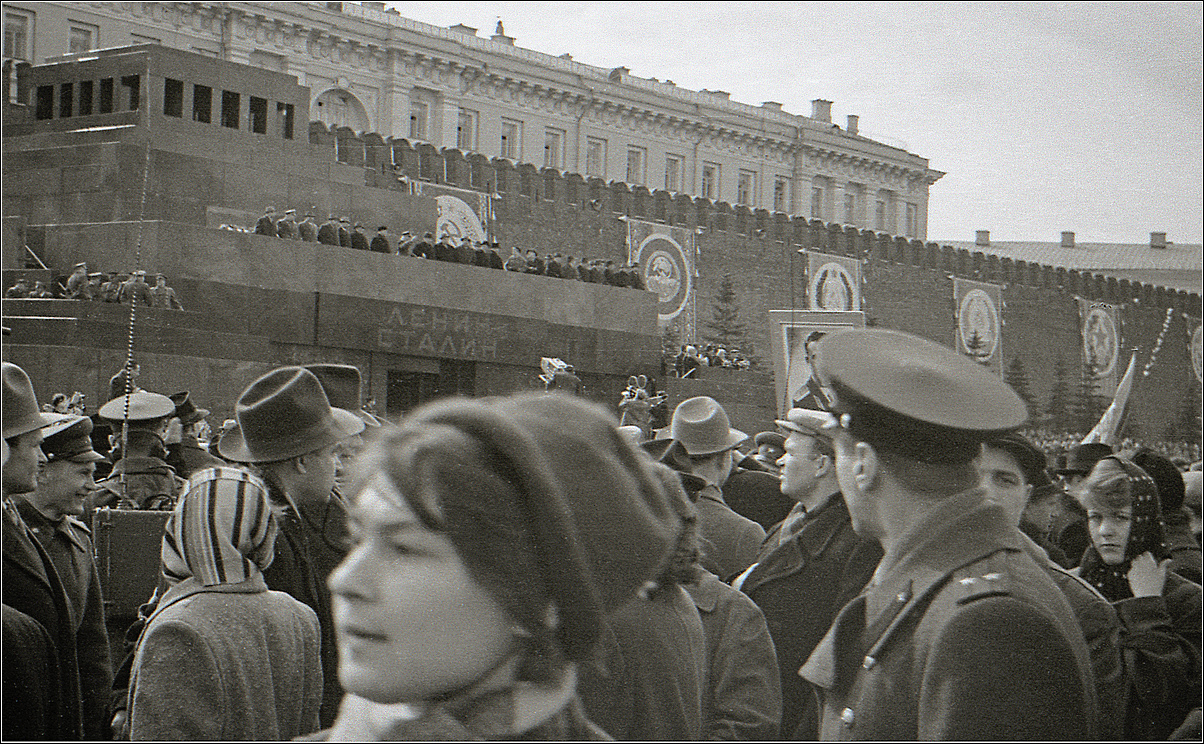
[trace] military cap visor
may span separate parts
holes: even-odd
[[[148,421],[173,416],[175,411],[175,405],[169,397],[146,391],[139,391],[118,397],[108,402],[98,410],[98,415],[102,418],[112,421]]]
[[[1014,430],[1023,424],[1028,414],[1025,404],[1005,382],[968,358],[930,340],[897,331],[881,329],[852,329],[829,334],[819,342],[818,374],[836,390],[835,410],[843,427],[853,435],[913,459],[930,462],[963,462],[974,458],[982,442]]]
[[[87,416],[68,415],[65,419],[60,420],[44,429],[41,447],[48,462],[65,461],[80,463],[106,461],[105,457],[96,452],[93,448],[90,435],[93,427],[91,420]]]

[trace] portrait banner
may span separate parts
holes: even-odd
[[[794,406],[826,411],[830,400],[830,392],[825,383],[813,374],[812,365],[816,351],[814,343],[828,333],[849,328],[864,328],[864,313],[851,311],[768,310],[774,363],[774,376],[777,401],[777,414],[783,418],[787,410]]]
[[[659,325],[662,329],[677,321],[683,324],[683,338],[692,338],[694,324],[692,299],[694,274],[695,234],[691,229],[628,219],[628,260],[638,266],[647,288],[658,295],[657,311]]]
[[[856,258],[832,255],[820,252],[806,251],[807,265],[808,309],[815,311],[844,312],[861,311],[861,262]]]
[[[1119,308],[1111,304],[1076,297],[1079,306],[1083,364],[1097,381],[1097,394],[1110,397],[1116,392],[1121,343]]]
[[[486,193],[436,184],[418,182],[414,184],[415,195],[434,198],[437,206],[436,237],[450,236],[455,242],[467,237],[475,243],[486,241],[489,234],[489,218],[491,211],[490,195]]]
[[[958,351],[999,375],[1003,374],[1002,326],[1000,309],[1002,305],[1000,285],[954,278],[954,304],[957,323],[954,344]]]

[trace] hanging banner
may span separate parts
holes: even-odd
[[[1114,305],[1076,297],[1079,305],[1081,327],[1083,364],[1098,381],[1098,395],[1111,397],[1116,390],[1121,342],[1119,308]]]
[[[1000,309],[1002,305],[1000,285],[954,278],[954,303],[957,321],[955,346],[960,352],[996,373],[1002,375],[1003,367],[1003,358]]]
[[[684,325],[682,337],[688,339],[693,338],[694,321],[691,302],[693,290],[695,244],[695,233],[689,229],[628,218],[628,261],[638,266],[648,290],[656,293],[659,298],[657,307],[659,326],[664,329],[685,313],[680,322]]]
[[[808,286],[808,309],[814,310],[847,312],[861,310],[861,262],[856,258],[837,256],[819,252],[806,251]]]
[[[467,237],[475,243],[485,241],[489,233],[488,219],[491,211],[490,194],[438,184],[415,182],[414,187],[414,194],[434,198],[437,205],[436,237],[441,238],[447,235],[457,242],[462,238]]]
[[[1190,357],[1195,374],[1199,382],[1204,382],[1204,336],[1204,324],[1197,324],[1191,334],[1189,342],[1189,347]]]

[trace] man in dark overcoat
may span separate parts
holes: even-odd
[[[339,240],[338,245],[349,248],[353,247],[351,235],[352,234],[350,221],[345,217],[339,219],[338,230],[338,236]]]
[[[794,408],[777,424],[790,433],[784,443],[785,453],[781,458],[781,492],[797,502],[785,519],[768,531],[757,561],[738,581],[740,588],[754,600],[764,613],[778,657],[783,697],[782,733],[799,739],[813,740],[818,737],[818,711],[812,686],[797,673],[827,631],[839,610],[863,590],[883,554],[878,542],[855,534],[837,480],[831,426],[836,423],[830,414]]]
[[[276,211],[274,206],[269,206],[265,208],[265,213],[257,220],[254,232],[259,235],[276,236]]]
[[[209,409],[199,408],[191,400],[189,391],[181,391],[168,396],[175,405],[174,420],[169,423],[169,433],[166,444],[167,454],[164,461],[174,469],[179,477],[186,480],[194,473],[206,467],[217,467],[226,465],[225,461],[211,454],[200,446],[200,438],[206,435],[207,428],[206,419],[210,413]]]
[[[95,463],[105,459],[93,450],[90,437],[92,423],[86,416],[67,416],[43,430],[42,448],[47,460],[40,470],[37,489],[15,499],[18,512],[52,560],[67,597],[71,611],[69,625],[74,635],[80,682],[84,739],[108,739],[110,688],[113,676],[101,588],[92,548],[91,531],[81,520],[84,500],[92,486]]]
[[[288,209],[280,220],[276,224],[276,236],[283,239],[295,239],[298,237],[295,219],[296,209]]]
[[[318,227],[312,212],[307,212],[302,221],[297,226],[299,236],[302,241],[307,242],[318,242]]]
[[[854,329],[831,333],[820,342],[819,376],[831,384],[838,424],[833,434],[837,474],[855,533],[880,542],[885,553],[867,588],[844,607],[800,673],[822,691],[820,738],[881,740],[1000,739],[1080,740],[1096,738],[1097,703],[1086,643],[1070,608],[1058,588],[1026,550],[1024,538],[1001,507],[987,500],[973,463],[983,441],[1020,427],[1028,416],[1025,404],[1005,382],[968,358],[934,342],[904,333],[882,329]]]
[[[387,233],[387,226],[380,226],[375,236],[373,237],[369,246],[371,251],[382,253],[389,253],[393,252],[392,247],[392,242]]]
[[[339,227],[339,223],[334,214],[330,214],[327,220],[318,228],[317,241],[323,244],[336,246],[340,245]]]
[[[351,243],[350,247],[356,250],[361,250],[366,251],[370,250],[370,243],[364,231],[361,223],[356,222],[350,236]]]
[[[55,683],[40,691],[12,685],[16,680],[4,679],[3,727],[5,731],[18,732],[46,739],[80,739],[83,733],[79,670],[69,598],[50,556],[21,517],[13,501],[14,496],[36,489],[38,468],[46,459],[40,448],[43,428],[62,417],[56,414],[40,414],[30,379],[20,367],[6,362],[2,366],[3,396],[0,414],[3,420],[4,462],[1,470],[3,489],[3,578],[2,582],[3,604],[20,612],[44,628],[54,646],[42,649],[49,653],[43,657],[35,647],[21,650],[30,654],[30,666],[50,667],[56,675]],[[48,701],[39,696],[37,692],[52,692],[57,687],[57,698]],[[37,716],[38,720],[12,721],[14,717]],[[26,619],[23,624],[27,631],[34,629]],[[11,649],[5,648],[6,661]]]

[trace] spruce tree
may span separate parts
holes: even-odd
[[[1036,417],[1039,413],[1036,401],[1031,392],[1028,374],[1021,359],[1016,356],[1004,371],[1004,381],[1010,385],[1017,394],[1025,402],[1030,417]]]
[[[1063,431],[1072,429],[1071,420],[1070,401],[1067,366],[1063,358],[1059,356],[1054,366],[1053,373],[1053,384],[1046,412],[1049,419],[1051,428],[1058,431]]]
[[[707,342],[716,344],[728,350],[738,349],[749,360],[755,362],[753,343],[748,339],[746,326],[740,321],[738,299],[734,288],[731,274],[723,274],[712,303],[712,319],[704,325],[710,332],[704,337]]]

